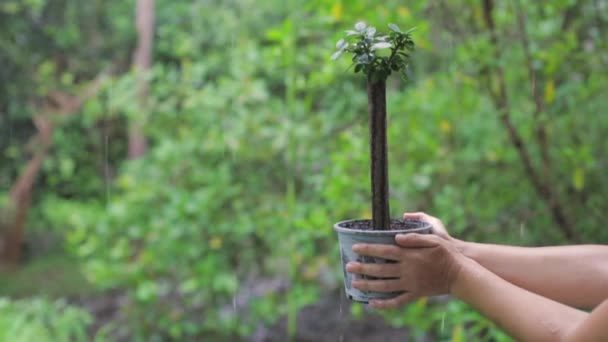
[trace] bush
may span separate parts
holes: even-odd
[[[88,341],[87,330],[92,321],[90,314],[79,308],[69,305],[63,300],[52,301],[47,299],[37,298],[18,300],[12,300],[5,298],[0,298],[0,341],[23,342],[37,341],[41,342],[70,341]]]

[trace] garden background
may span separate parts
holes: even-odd
[[[0,4],[0,246],[3,261],[0,273],[0,341],[288,341],[424,340],[429,341],[508,341],[506,336],[468,306],[445,297],[419,301],[395,312],[377,313],[343,299],[337,240],[331,225],[340,220],[370,216],[366,81],[353,73],[346,58],[330,62],[337,39],[361,19],[383,31],[390,22],[404,29],[414,28],[415,51],[407,83],[395,76],[388,83],[390,189],[392,216],[421,209],[441,218],[454,236],[468,240],[533,246],[574,243],[608,243],[605,221],[608,204],[608,0],[499,1],[456,1],[200,0],[180,1],[158,0],[3,0]]]

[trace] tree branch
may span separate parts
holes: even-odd
[[[551,186],[539,174],[534,166],[529,152],[521,136],[512,121],[510,114],[509,102],[504,73],[504,71],[498,63],[494,68],[498,79],[498,94],[492,97],[500,114],[500,119],[507,130],[511,141],[516,149],[524,167],[525,171],[539,196],[543,199],[549,208],[553,218],[563,234],[567,239],[577,241],[579,237],[565,212],[565,208],[556,196]],[[501,53],[496,30],[492,15],[493,9],[493,0],[482,0],[484,18],[488,31],[489,29],[491,43],[494,47],[494,56],[497,62],[501,59]]]
[[[549,144],[546,126],[546,121],[543,116],[544,107],[544,103],[540,89],[537,85],[538,84],[533,65],[533,61],[530,49],[530,44],[526,26],[526,19],[519,1],[516,1],[517,13],[517,18],[521,39],[522,46],[526,62],[531,90],[531,96],[535,106],[534,114],[533,116],[535,120],[535,137],[536,141],[539,146],[541,158],[543,163],[543,175],[546,180],[550,177],[550,171],[552,163],[549,153]]]

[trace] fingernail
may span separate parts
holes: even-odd
[[[356,244],[352,246],[352,250],[355,252],[361,248],[361,245],[360,244]]]
[[[346,270],[349,272],[353,270],[356,264],[353,262],[348,262],[346,266]]]

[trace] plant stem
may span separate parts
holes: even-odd
[[[367,82],[368,102],[368,110],[370,117],[370,148],[371,170],[372,204],[373,230],[386,230],[390,229],[390,221],[388,195],[388,167],[387,144],[386,119],[386,80],[373,81],[369,78]]]

